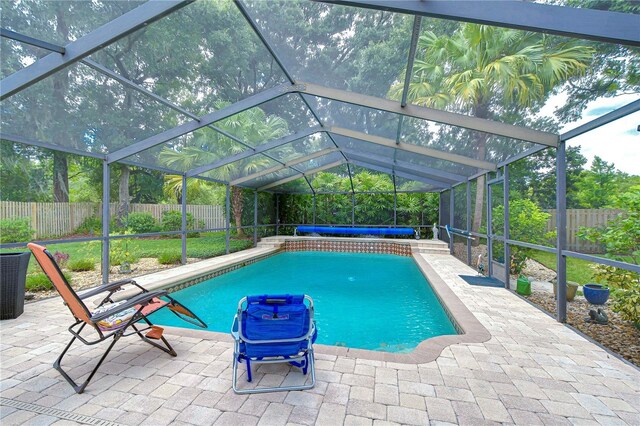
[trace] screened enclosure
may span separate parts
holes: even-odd
[[[102,206],[109,205],[114,167],[139,168],[175,177],[182,207],[182,236],[182,263],[186,262],[187,232],[226,231],[226,252],[230,252],[230,229],[253,235],[254,245],[260,237],[292,232],[297,224],[413,226],[423,238],[431,238],[432,217],[452,252],[471,265],[473,240],[486,240],[489,273],[494,262],[508,264],[511,246],[535,248],[557,254],[559,282],[565,282],[566,257],[576,257],[639,272],[638,264],[566,250],[566,144],[570,140],[628,115],[639,116],[637,75],[640,17],[638,8],[612,2],[391,2],[364,0],[312,1],[39,1],[2,1],[2,145],[39,147],[59,154],[90,157],[102,163]],[[553,158],[555,206],[557,235],[551,241],[521,240],[510,235],[510,165],[546,151]],[[187,225],[187,192],[193,179],[224,186],[225,226]],[[587,95],[576,87],[589,75],[589,68],[615,70],[614,82]],[[108,280],[109,243],[118,239],[109,228],[113,213],[103,206],[101,235],[91,239],[102,241],[103,279]],[[609,97],[619,89],[630,101],[618,108],[602,108],[578,125],[585,104]],[[559,303],[559,320],[566,315]],[[562,102],[552,95],[564,93]]]

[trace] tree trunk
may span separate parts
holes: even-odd
[[[129,210],[130,195],[129,192],[129,184],[130,170],[128,166],[122,164],[121,168],[121,172],[119,180],[119,190],[118,207],[116,217],[116,222],[119,227],[124,227],[127,221]]]
[[[484,207],[485,185],[485,180],[484,176],[479,176],[477,180],[474,214],[472,224],[472,231],[478,232],[482,223]],[[486,144],[488,136],[486,133],[480,132],[474,132],[474,139],[477,150],[476,155],[477,160],[485,160],[486,152]],[[473,109],[474,116],[480,118],[488,119],[488,106],[482,103],[478,103]]]
[[[242,223],[243,201],[243,192],[241,188],[233,186],[232,188],[232,197],[231,201],[232,213],[233,214],[236,227],[237,235],[239,238],[244,236],[242,228],[241,229]]]
[[[57,144],[70,147],[73,142],[66,131],[68,125],[66,100],[65,96],[69,88],[69,75],[67,70],[62,70],[52,75],[53,89],[53,104],[55,105],[52,115],[54,122],[54,128],[58,129],[55,136]],[[69,202],[69,192],[68,165],[67,154],[60,152],[54,151],[53,156],[53,194],[54,202]],[[64,18],[64,13],[62,5],[56,5],[56,27],[61,39],[68,42],[69,38],[69,30]]]
[[[68,170],[67,156],[65,153],[54,151],[53,156],[53,172],[54,186],[53,190],[54,202],[69,202],[69,193]]]

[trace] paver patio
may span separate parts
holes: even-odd
[[[83,395],[77,395],[51,365],[70,337],[66,330],[72,318],[59,297],[27,305],[24,314],[16,320],[5,320],[0,325],[0,375],[1,379],[0,421],[3,425],[30,424],[118,423],[122,424],[269,425],[300,424],[340,425],[427,424],[571,424],[640,425],[640,370],[619,360],[504,289],[469,286],[457,276],[475,272],[450,255],[421,254],[493,336],[487,343],[454,345],[445,349],[436,361],[419,365],[394,363],[334,356],[320,346],[316,352],[318,385],[310,391],[236,396],[231,389],[232,344],[230,338],[216,333],[194,333],[169,330],[166,334],[179,355],[175,359],[132,336],[118,343]],[[77,344],[64,361],[73,378],[89,372],[104,348]],[[281,367],[262,365],[254,381],[274,384],[298,379]]]

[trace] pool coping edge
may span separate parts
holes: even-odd
[[[457,296],[444,280],[420,254],[414,252],[411,256],[439,300],[448,317],[459,334],[435,336],[422,341],[414,350],[408,353],[395,353],[328,345],[314,344],[314,350],[321,354],[404,364],[423,364],[431,362],[437,359],[445,348],[451,345],[467,343],[482,343],[490,340],[491,334]],[[182,328],[180,327],[164,326],[168,334],[227,342],[234,342],[229,333]],[[269,254],[271,255],[278,254],[278,250]]]

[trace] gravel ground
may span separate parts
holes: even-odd
[[[604,346],[617,353],[636,365],[640,367],[640,331],[632,323],[622,320],[607,304],[604,307],[610,322],[605,326],[584,321],[590,309],[597,309],[599,306],[589,304],[582,296],[576,296],[573,302],[567,304],[567,318],[568,323]],[[535,292],[526,298],[554,316],[556,312],[555,300],[552,293]]]
[[[132,273],[128,274],[119,273],[119,266],[111,266],[110,275],[110,281],[114,281],[127,278],[133,278],[162,270],[172,268],[178,265],[161,265],[156,258],[142,258],[137,262],[132,265]],[[77,291],[90,288],[95,287],[101,283],[102,277],[100,270],[100,265],[96,264],[95,270],[82,272],[71,272],[71,286]],[[32,302],[58,295],[59,294],[54,290],[27,293],[27,297],[34,296],[25,303]],[[191,263],[203,260],[197,258],[188,258],[186,263]],[[64,273],[69,271],[63,268]]]

